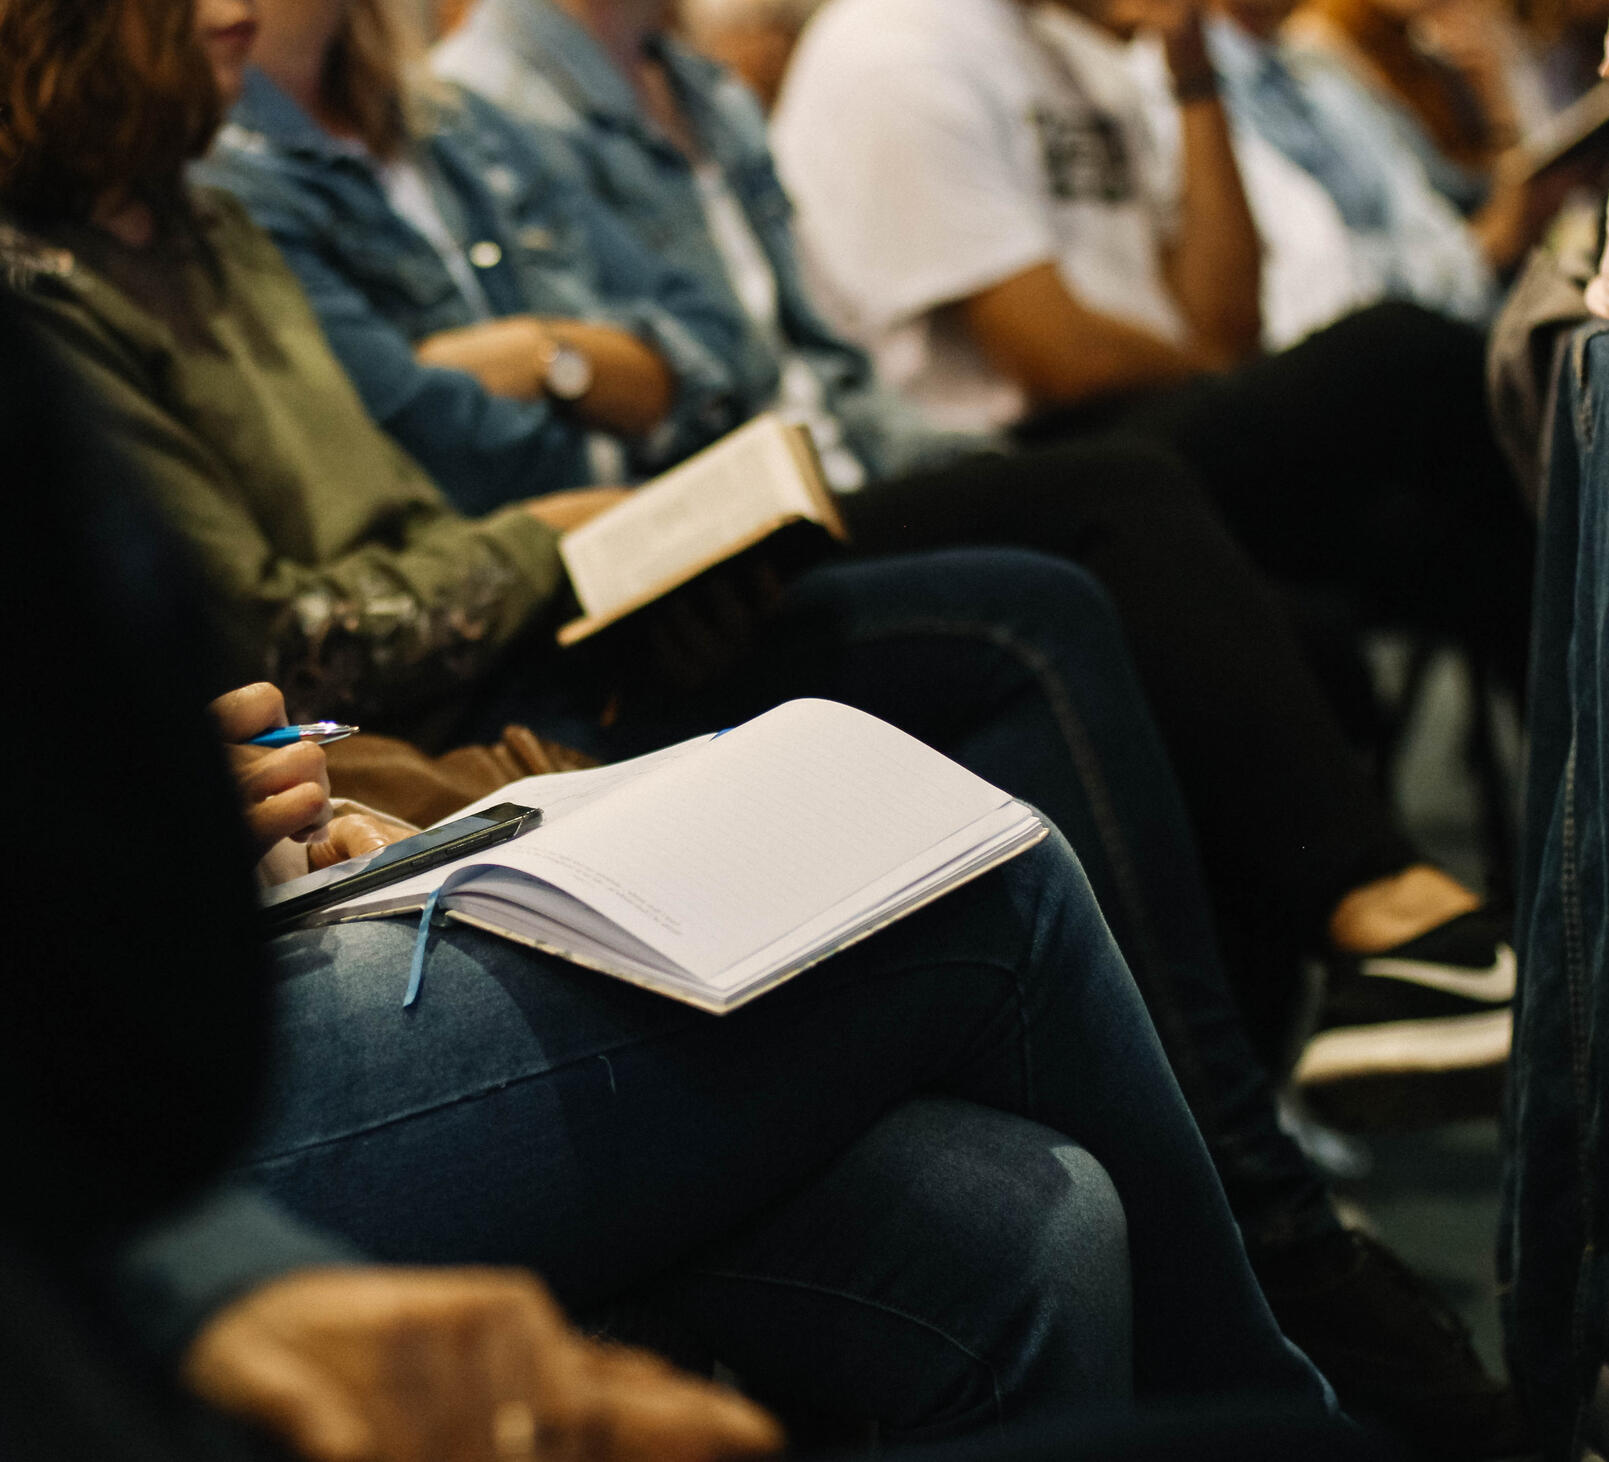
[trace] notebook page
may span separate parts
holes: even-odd
[[[528,777],[512,782],[450,814],[443,822],[449,822],[485,808],[507,802],[541,808],[544,816],[535,832],[549,827],[615,788],[628,784],[657,766],[693,752],[714,737],[703,736],[618,763],[590,769]],[[427,896],[449,876],[467,865],[506,862],[505,854],[516,842],[476,852],[363,896],[359,895],[333,907],[322,916],[326,920],[363,911],[401,912],[422,907]]]
[[[652,776],[605,795],[561,822],[497,851],[497,860],[571,892],[680,966],[700,974],[715,973],[842,903],[855,902],[864,890],[1011,798],[931,749],[868,715],[830,702],[796,700],[709,742],[699,754],[665,763]]]
[[[824,911],[771,945],[758,949],[720,973],[706,977],[706,983],[724,992],[736,991],[763,976],[771,967],[794,963],[807,948],[835,952],[908,910],[968,881],[976,872],[996,865],[1008,853],[1015,853],[1042,839],[1047,826],[1022,803],[1009,803],[990,812],[873,884],[851,914],[842,909]]]
[[[689,753],[713,737],[701,736],[628,760],[576,771],[529,776],[508,784],[449,814],[442,822],[450,822],[482,809],[508,802],[542,808],[544,814],[543,825],[548,825],[617,786],[635,779],[659,764]]]

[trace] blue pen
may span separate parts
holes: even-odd
[[[246,744],[267,748],[278,748],[304,741],[310,741],[321,745],[349,737],[358,731],[360,727],[325,721],[298,725],[291,725],[271,730],[250,739]]]

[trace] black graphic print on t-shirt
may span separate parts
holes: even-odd
[[[1092,109],[1071,113],[1040,105],[1031,109],[1030,119],[1038,137],[1049,193],[1056,201],[1118,203],[1130,200],[1136,192],[1131,150],[1118,120]]]

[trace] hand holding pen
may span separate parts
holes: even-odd
[[[258,870],[274,879],[321,868],[375,851],[416,830],[366,809],[333,817],[323,745],[351,735],[359,728],[329,721],[286,726],[283,696],[273,684],[259,683],[229,693],[213,702],[211,708],[224,739],[244,811],[260,857],[286,837],[307,844],[304,867],[281,856]]]
[[[325,757],[318,740],[302,737],[300,727],[287,727],[284,700],[277,686],[261,682],[228,692],[210,704],[225,745],[249,829],[260,856],[285,837],[306,841],[317,836],[333,816]]]

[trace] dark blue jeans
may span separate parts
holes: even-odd
[[[1553,432],[1537,584],[1517,941],[1521,961],[1509,1089],[1510,1148],[1499,1260],[1511,1368],[1534,1415],[1549,1459],[1609,1454],[1609,1212],[1604,1193],[1609,1136],[1609,817],[1609,653],[1609,337],[1598,324],[1576,336],[1566,360]]]
[[[735,1013],[719,1019],[471,930],[448,931],[432,946],[423,997],[411,1011],[400,1006],[413,928],[399,920],[290,935],[275,944],[280,974],[273,1089],[245,1174],[293,1211],[357,1242],[382,1261],[518,1262],[542,1272],[572,1307],[637,1287],[766,1392],[879,1419],[894,1434],[915,1437],[961,1432],[1050,1403],[1124,1404],[1131,1375],[1142,1398],[1260,1394],[1321,1410],[1327,1388],[1281,1336],[1256,1283],[1207,1152],[1075,857],[1058,836]]]
[[[1092,577],[1065,560],[1017,549],[937,551],[820,567],[794,582],[754,654],[718,684],[695,696],[627,699],[617,720],[601,727],[584,682],[557,680],[552,663],[504,680],[492,703],[475,709],[469,732],[487,736],[516,719],[612,759],[745,719],[790,696],[821,696],[861,707],[909,732],[1044,811],[1072,843],[1147,1004],[1251,1246],[1274,1245],[1324,1232],[1336,1224],[1323,1184],[1277,1124],[1271,1089],[1229,992],[1187,815],[1110,602]]]

